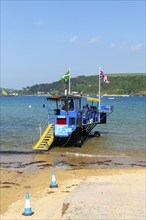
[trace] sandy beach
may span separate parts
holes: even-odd
[[[78,168],[47,168],[38,170],[34,172],[27,172],[15,171],[7,169],[6,168],[1,170],[1,186],[0,190],[1,214],[1,220],[5,219],[9,220],[18,219],[33,219],[37,220],[46,219],[50,220],[81,219],[105,219],[138,220],[142,220],[146,219],[145,187],[146,179],[146,172],[145,168],[126,168],[122,169],[116,168],[105,169],[97,168],[96,169],[88,168],[76,169]],[[30,197],[30,204],[31,208],[34,213],[32,216],[22,216],[25,206],[25,200],[26,192],[28,192]],[[58,188],[49,188],[52,181],[52,169],[55,173],[56,183],[58,184]]]

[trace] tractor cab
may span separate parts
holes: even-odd
[[[54,125],[54,133],[56,137],[67,137],[75,130],[78,125],[78,118],[79,110],[81,105],[81,101],[80,97],[76,96],[51,96],[53,97],[49,97],[45,100],[47,101],[46,104],[48,112],[48,119],[49,123],[53,123]]]

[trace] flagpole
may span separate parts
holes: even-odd
[[[70,94],[70,67],[69,70],[69,85],[68,94]]]
[[[98,106],[99,114],[98,119],[100,123],[100,110],[101,106],[100,103],[101,105],[101,100],[100,95],[101,97],[100,92],[100,72],[101,68],[99,66],[99,93],[98,91],[99,95],[99,105]]]
[[[99,111],[100,109],[100,70],[101,68],[99,66],[99,93],[98,91],[99,95]]]

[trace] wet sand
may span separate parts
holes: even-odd
[[[1,219],[13,220],[14,219],[33,219],[37,220],[46,219],[50,220],[65,219],[113,219],[142,220],[146,219],[145,211],[145,190],[146,172],[145,168],[117,168],[83,167],[79,167],[75,166],[63,168],[58,167],[54,167],[48,164],[48,166],[40,167],[43,169],[32,169],[31,171],[26,169],[22,170],[18,169],[13,170],[9,168],[5,168],[1,169],[1,186],[0,190],[1,214]],[[30,202],[31,208],[34,213],[32,216],[22,216],[25,206],[25,197],[27,191],[30,196]],[[59,187],[54,189],[49,187],[52,181],[52,171],[55,171],[56,182]],[[37,164],[31,164],[32,167]]]

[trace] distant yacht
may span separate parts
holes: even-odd
[[[111,99],[112,100],[116,98],[114,97],[110,97],[107,99]]]

